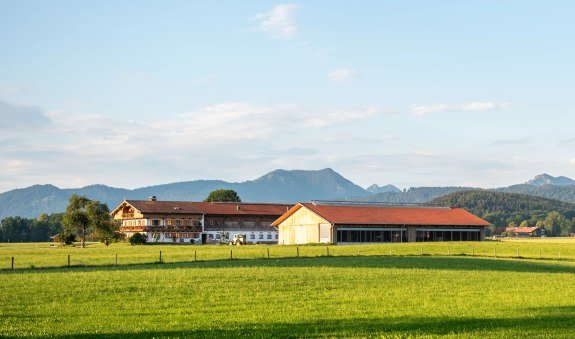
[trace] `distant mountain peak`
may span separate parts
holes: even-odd
[[[395,186],[390,184],[383,186],[379,186],[376,184],[372,184],[374,185],[369,186],[366,190],[374,194],[383,193],[397,193],[401,192],[401,190]]]
[[[534,178],[526,183],[527,185],[536,186],[552,185],[559,186],[564,186],[575,185],[575,180],[564,176],[555,177],[545,173],[544,173],[534,177]]]

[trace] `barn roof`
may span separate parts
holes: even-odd
[[[245,203],[222,203],[200,202],[178,201],[164,201],[142,200],[127,200],[124,202],[131,205],[142,213],[157,214],[194,214],[217,215],[259,215],[280,216],[288,210],[292,205],[283,204]],[[125,203],[122,203],[116,210],[121,207]]]
[[[268,215],[273,216],[275,215],[280,216],[290,209],[294,205],[282,204],[248,203],[222,203],[200,202],[192,202],[203,213],[207,215]]]
[[[142,213],[161,214],[201,214],[202,212],[195,206],[193,202],[177,201],[162,201],[140,200],[126,200],[127,203],[131,205]]]
[[[272,224],[272,226],[277,226],[291,215],[301,208],[306,208],[333,224],[377,225],[416,225],[421,226],[425,225],[442,226],[486,226],[490,225],[488,222],[472,214],[461,208],[413,206],[406,207],[373,205],[318,205],[311,203],[299,203]]]
[[[515,233],[531,233],[537,230],[539,228],[535,227],[508,227],[507,226],[506,231],[511,231]]]

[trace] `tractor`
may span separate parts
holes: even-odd
[[[228,241],[228,245],[238,245],[238,246],[247,244],[247,236],[244,234],[234,234],[234,238]]]

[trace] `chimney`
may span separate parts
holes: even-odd
[[[240,208],[240,205],[237,205],[237,209],[239,212]]]
[[[152,202],[153,200],[153,202],[157,201],[157,200],[156,196],[150,196],[152,197],[148,197],[147,200],[148,201]]]

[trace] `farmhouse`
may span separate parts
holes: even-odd
[[[270,227],[271,223],[290,209],[291,205],[279,204],[233,203],[219,203],[176,201],[158,201],[154,196],[146,200],[125,200],[111,213],[115,220],[121,221],[120,231],[128,237],[138,232],[147,236],[148,242],[169,243],[216,243],[220,242],[222,234],[228,235],[230,239],[236,234],[244,234],[249,243],[277,243],[278,235],[276,228]]]
[[[541,237],[542,235],[542,229],[541,229],[537,227],[507,227],[505,232],[512,232],[514,233],[516,237],[526,238],[533,237]]]
[[[460,208],[411,206],[359,205],[343,205],[308,203],[299,203],[272,223],[279,231],[279,244],[331,243],[361,243],[406,242],[459,241],[478,241],[484,239],[484,228],[490,224],[486,221]]]
[[[120,231],[129,237],[138,232],[147,236],[147,242],[174,243],[183,243],[200,242],[201,240],[203,214],[192,202],[172,201],[157,201],[156,197],[152,197],[145,200],[125,200],[111,213],[114,219],[121,221]]]

